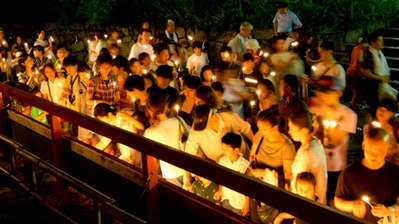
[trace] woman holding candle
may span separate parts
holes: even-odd
[[[181,119],[175,116],[171,117],[169,116],[170,112],[169,111],[168,102],[166,98],[163,94],[156,94],[149,97],[146,108],[148,113],[150,116],[151,126],[145,130],[144,137],[145,137],[163,144],[180,151],[184,151],[185,144],[182,141],[183,135],[187,135],[189,129],[185,122]],[[169,182],[181,187],[183,183],[184,170],[180,168],[160,160],[160,167],[163,177]]]
[[[259,101],[259,110],[262,111],[270,108],[279,104],[279,101],[277,96],[275,92],[275,88],[272,82],[268,79],[261,79],[257,85],[257,89],[256,93]]]
[[[56,71],[53,65],[51,64],[46,64],[43,68],[43,72],[47,79],[47,80],[41,83],[41,86],[40,91],[42,94],[44,99],[46,99],[54,103],[64,106],[66,106],[67,95],[64,91],[65,83],[65,78],[56,76]]]
[[[326,205],[327,179],[327,165],[326,156],[324,151],[323,146],[320,141],[312,135],[313,130],[312,121],[312,116],[307,110],[303,110],[294,112],[289,118],[288,127],[289,125],[289,132],[294,141],[299,141],[301,145],[296,154],[294,161],[292,165],[292,174],[293,178],[292,181],[291,186],[295,186],[296,181],[296,177],[299,173],[304,172],[311,172],[316,178],[316,194],[318,198],[318,202]]]
[[[197,41],[195,41],[192,45],[192,46],[194,53],[187,59],[187,63],[186,66],[188,70],[188,73],[195,76],[200,76],[201,71],[202,67],[209,64],[209,61],[208,56],[206,53],[202,52],[202,46],[201,42]]]

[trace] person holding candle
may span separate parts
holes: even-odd
[[[148,29],[141,29],[139,33],[140,37],[140,38],[136,43],[132,45],[128,58],[129,61],[131,58],[135,58],[138,59],[139,54],[143,52],[145,52],[149,54],[149,55],[153,55],[154,53],[154,51],[152,45],[151,46],[150,41],[151,31]]]
[[[186,68],[188,69],[188,73],[195,76],[200,76],[201,71],[202,67],[209,64],[209,61],[208,56],[206,53],[202,52],[202,46],[200,42],[198,41],[194,41],[192,45],[193,51],[193,53],[187,60]]]
[[[67,95],[64,90],[66,83],[65,78],[56,76],[56,71],[53,65],[51,64],[46,64],[43,68],[43,74],[46,76],[47,80],[41,83],[40,91],[42,94],[43,98],[48,100],[54,103],[64,106],[66,106]]]
[[[211,86],[212,83],[216,81],[216,77],[213,72],[213,68],[209,65],[206,65],[202,67],[200,75],[202,85]]]
[[[80,77],[78,73],[78,65],[79,63],[76,57],[72,56],[67,56],[63,61],[65,69],[67,73],[66,82],[65,81],[64,91],[67,96],[68,100],[67,101],[67,105],[69,108],[78,112],[81,112],[82,99],[84,101],[86,100],[83,93],[87,90],[82,85]]]
[[[53,61],[50,62],[54,63],[55,59],[55,56],[52,49],[52,45],[54,41],[54,38],[51,36],[49,36],[48,40],[45,40],[45,31],[43,30],[41,30],[35,34],[38,36],[33,45],[33,47],[39,46],[43,47],[43,55],[44,57],[49,59]]]
[[[201,86],[200,78],[196,76],[187,76],[184,80],[183,86],[183,90],[182,94],[180,94],[178,100],[177,98],[177,103],[181,108],[177,111],[179,116],[184,119],[185,122],[190,126],[192,125],[193,121],[192,113],[195,106],[196,97],[195,97],[197,89]]]
[[[56,51],[56,57],[57,57],[54,63],[54,66],[57,71],[57,75],[66,77],[65,71],[63,68],[63,62],[65,58],[69,56],[69,52],[66,48],[66,47],[61,45],[61,46],[58,47]]]
[[[19,72],[17,69],[16,79],[17,77],[18,82],[25,84],[31,89],[34,89],[35,87],[40,88],[42,82],[45,81],[46,77],[42,74],[40,72],[37,68],[34,67],[34,60],[30,55],[24,54],[23,53],[18,60],[18,65],[20,68]]]
[[[333,76],[321,76],[314,85],[316,97],[319,99],[318,104],[309,106],[309,111],[315,115],[319,122],[314,131],[316,134],[322,141],[327,160],[328,180],[327,197],[329,205],[332,205],[334,197],[337,179],[340,173],[347,165],[347,153],[349,146],[350,135],[356,133],[357,123],[357,114],[349,108],[341,103],[340,104],[340,99],[343,94],[342,87],[342,81],[340,78]]]
[[[240,24],[240,32],[232,39],[228,42],[227,46],[229,46],[232,50],[232,52],[238,60],[242,60],[243,55],[246,51],[246,43],[251,37],[251,33],[253,29],[253,25],[250,23],[246,21],[245,21]]]
[[[293,140],[301,143],[301,145],[297,151],[295,158],[292,164],[292,177],[293,175],[291,186],[296,186],[296,178],[299,173],[304,172],[310,172],[316,177],[316,194],[319,200],[316,200],[322,204],[326,204],[327,182],[327,165],[326,156],[322,144],[319,139],[313,136],[313,121],[312,114],[305,110],[295,112],[290,115],[288,124],[289,128],[289,133]],[[296,193],[294,188],[293,191]]]
[[[49,63],[54,64],[54,57],[51,57],[51,54],[49,57],[45,57],[44,53],[44,49],[41,45],[37,45],[33,47],[33,48],[34,66],[39,69],[39,70],[43,68],[43,66]]]
[[[146,106],[150,117],[151,126],[145,130],[144,137],[163,144],[180,151],[184,151],[185,145],[182,141],[183,134],[188,134],[189,128],[183,120],[176,117],[175,116],[171,117],[169,111],[171,109],[168,105],[168,99],[162,94],[157,93],[149,96]],[[167,181],[172,183],[182,188],[183,182],[184,170],[171,164],[167,163],[163,161],[160,161],[160,167],[162,175]]]
[[[275,92],[275,88],[271,80],[267,79],[263,79],[258,82],[257,87],[256,93],[258,98],[259,104],[259,111],[267,110],[268,109],[279,104],[279,101],[277,96]]]
[[[390,137],[390,147],[386,156],[386,160],[391,162],[399,166],[399,147],[398,143],[399,133],[399,120],[396,114],[398,110],[397,102],[390,98],[385,98],[380,101],[377,105],[376,112],[372,119],[368,123],[364,125],[363,130],[364,136],[370,128],[377,127],[385,129],[389,133]]]
[[[169,52],[168,45],[164,43],[158,43],[154,45],[154,53],[155,53],[152,58],[152,62],[150,66],[150,72],[154,77],[158,77],[157,76],[156,72],[159,66],[166,65],[171,67],[172,69],[172,76],[169,85],[177,90],[180,88],[179,83],[177,79],[178,73],[176,63],[175,63],[169,59]]]
[[[388,216],[390,213],[399,216],[399,167],[385,160],[389,147],[390,135],[385,129],[379,128],[370,128],[366,134],[363,141],[362,146],[364,153],[364,157],[359,161],[355,162],[343,170],[339,177],[334,200],[336,208],[344,212],[350,213],[359,218],[364,219],[373,223],[377,223],[378,219]],[[369,201],[372,206],[367,205],[363,200],[365,196],[369,197]]]
[[[291,140],[285,135],[281,133],[278,129],[280,118],[278,109],[275,107],[263,111],[258,114],[256,120],[258,131],[255,135],[250,154],[250,160],[252,167],[252,175],[265,182],[284,189],[289,190],[292,177],[291,167],[296,154],[295,147]],[[257,213],[262,222],[272,221],[278,213],[278,210],[262,203],[261,205],[257,207]]]

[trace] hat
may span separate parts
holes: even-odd
[[[246,49],[253,50],[261,49],[260,48],[260,46],[257,40],[255,39],[249,39],[245,44]]]
[[[345,86],[343,81],[339,78],[335,76],[329,76],[323,75],[319,77],[319,79],[312,85],[315,87],[315,91],[323,92],[336,91],[343,91]]]

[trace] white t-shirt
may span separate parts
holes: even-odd
[[[63,106],[66,106],[66,98],[62,99],[61,99],[64,92],[65,82],[65,78],[61,78],[57,77],[54,80],[54,82],[49,81],[51,80],[45,81],[43,81],[41,85],[40,91],[42,94],[46,94],[48,96],[48,100]]]
[[[315,176],[316,182],[316,193],[319,199],[318,201],[323,204],[326,204],[327,180],[327,169],[326,158],[323,147],[320,141],[316,139],[311,141],[309,146],[301,146],[298,150],[295,157],[294,161],[292,165],[292,170],[293,178],[291,186],[295,186],[296,178],[297,175],[302,172],[311,172]],[[293,191],[295,192],[295,187],[293,187]]]
[[[188,58],[187,62],[186,67],[191,75],[198,76],[199,78],[201,71],[202,67],[209,64],[208,54],[204,53],[202,51],[200,56],[193,54]]]
[[[380,49],[379,51],[371,47],[370,46],[369,51],[372,53],[374,65],[374,73],[379,75],[382,76],[389,76],[390,74],[390,70],[387,62],[386,58]]]
[[[166,145],[177,150],[185,150],[181,148],[181,137],[183,133],[181,125],[177,118],[170,118],[160,122],[158,125],[149,127],[145,130],[144,137],[148,138],[152,140]],[[160,161],[160,165],[163,178],[167,179],[176,178],[182,176],[185,172],[184,170],[171,164],[167,163],[163,161]]]
[[[348,133],[342,140],[341,143],[334,148],[324,148],[326,154],[327,162],[327,170],[331,172],[337,172],[343,170],[346,166],[346,153],[348,148],[349,142],[349,133],[353,134],[356,133],[357,123],[357,114],[349,108],[341,104],[339,107],[333,110],[325,112],[318,106],[314,106],[309,108],[310,112],[322,118],[322,120],[335,121],[337,124],[336,129],[344,131]]]
[[[145,52],[149,54],[151,58],[151,56],[155,53],[154,52],[152,45],[148,44],[147,44],[136,43],[132,45],[128,58],[128,60],[134,58],[138,59],[139,54]]]
[[[198,155],[202,151],[206,156],[208,158],[216,162],[217,162],[222,155],[222,147],[221,138],[227,133],[231,131],[238,133],[248,134],[251,130],[250,124],[242,119],[236,114],[232,112],[223,112],[215,114],[218,116],[219,122],[219,126],[217,132],[211,129],[207,128],[203,130],[199,131],[191,129],[186,144],[185,151],[190,154],[194,155]]]
[[[236,209],[237,209],[241,210],[243,207],[245,202],[245,198],[246,196],[240,193],[229,188],[223,186],[222,189],[222,201],[227,199],[229,200],[229,204]],[[238,172],[244,174],[248,168],[250,163],[246,159],[241,156],[239,157],[237,161],[231,162],[231,161],[228,157],[224,156],[222,157],[221,157],[218,163],[220,165],[230,169]]]

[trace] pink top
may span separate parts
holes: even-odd
[[[359,60],[361,52],[363,52],[364,53],[365,49],[362,45],[358,44],[360,45],[355,46],[352,51],[351,56],[350,64],[347,70],[346,74],[349,76],[359,76],[362,74],[361,71],[362,64],[361,63]],[[364,54],[363,55],[362,57],[364,57]]]

